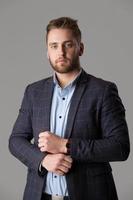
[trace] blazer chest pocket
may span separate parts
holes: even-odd
[[[84,109],[82,110],[81,108],[77,113],[75,119],[74,126],[74,130],[79,131],[83,130],[81,131],[84,132],[85,136],[87,134],[88,136],[88,133],[90,138],[91,134],[95,139],[95,135],[97,137],[99,137],[98,128],[97,122],[96,111],[95,109],[86,110]]]
[[[76,122],[80,123],[87,122],[89,124],[93,124],[96,120],[96,109],[90,109],[88,110],[87,108],[85,109],[86,108],[82,109],[80,108],[77,113],[75,119]]]

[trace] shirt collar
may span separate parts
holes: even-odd
[[[77,80],[79,79],[80,75],[82,72],[82,67],[79,72],[76,76],[69,84],[64,87],[64,89],[68,87],[71,87],[76,84]],[[54,72],[53,76],[53,80],[54,84],[60,87],[59,83],[57,79],[56,73]]]

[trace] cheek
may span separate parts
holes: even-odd
[[[50,58],[52,60],[56,59],[56,52],[51,50],[48,50],[47,53],[48,60]]]
[[[74,51],[72,52],[71,52],[70,56],[71,60],[74,60],[78,58],[79,56],[79,52],[78,51]]]
[[[66,53],[68,54],[66,54],[68,58],[71,58],[72,59],[76,56],[77,52],[73,50],[68,52]]]
[[[48,58],[50,61],[55,62],[56,58],[56,55],[54,54],[48,54]]]

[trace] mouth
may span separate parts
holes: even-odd
[[[57,63],[67,62],[66,61],[65,59],[60,59],[56,61],[58,62]]]
[[[63,58],[59,58],[58,60],[57,58],[57,62],[65,62],[67,60]]]
[[[58,63],[65,63],[65,61],[58,61]]]
[[[59,58],[59,60],[58,58],[56,62],[58,63],[62,63],[67,62],[67,59],[65,58]]]

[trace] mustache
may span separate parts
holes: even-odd
[[[58,58],[55,62],[57,63],[63,61],[65,62],[70,59],[67,58],[62,57]]]

